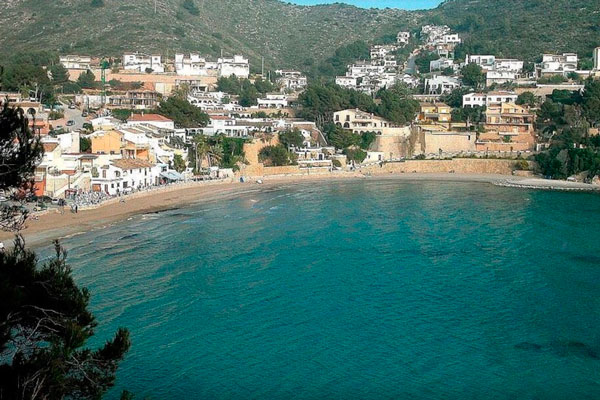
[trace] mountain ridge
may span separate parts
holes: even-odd
[[[447,0],[433,10],[408,11],[396,9],[365,9],[340,3],[310,6],[296,5],[274,0],[157,0],[156,15],[153,0],[10,0],[0,4],[0,55],[13,51],[48,50],[64,53],[85,53],[97,56],[118,56],[124,51],[137,51],[155,52],[172,56],[175,51],[195,51],[211,56],[217,56],[222,50],[227,53],[243,53],[249,57],[255,69],[263,56],[268,67],[307,69],[331,56],[338,47],[360,40],[373,44],[402,30],[416,30],[425,23],[445,23],[458,31],[466,40],[461,52],[493,52],[497,55],[532,59],[545,51],[575,51],[588,58],[595,44],[600,45],[600,29],[595,21],[600,14],[600,2],[592,0],[502,0]]]

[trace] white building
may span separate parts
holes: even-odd
[[[336,125],[345,129],[352,130],[354,133],[361,134],[365,132],[374,132],[378,135],[395,136],[401,136],[406,137],[410,135],[410,126],[399,126],[383,118],[370,113],[365,112],[359,109],[346,109],[334,113],[333,118]]]
[[[494,84],[503,84],[513,82],[518,79],[518,73],[513,71],[505,70],[491,70],[486,72],[486,86],[490,86]]]
[[[175,130],[174,121],[161,115],[157,114],[131,114],[127,121],[127,126],[134,126],[144,124],[151,125],[161,129],[168,129]]]
[[[127,193],[135,189],[139,189],[158,184],[159,174],[160,172],[155,165],[143,160],[137,159],[116,159],[97,169],[97,173],[92,175],[92,179],[91,183],[93,191],[101,191],[110,195],[117,195],[121,193]]]
[[[149,55],[141,53],[136,52],[134,53],[124,53],[122,63],[124,69],[134,71],[141,72],[145,72],[151,70],[156,73],[164,73],[165,69],[162,59],[162,55]]]
[[[596,71],[600,70],[600,47],[598,47],[594,49],[593,54],[593,58],[594,70]]]
[[[384,73],[386,69],[386,67],[382,65],[373,64],[369,62],[358,62],[348,66],[348,70],[346,75],[352,77],[362,77],[370,75],[378,75]]]
[[[359,86],[358,85],[360,78],[356,77],[348,76],[337,76],[335,80],[335,83],[340,86],[347,88],[355,89]]]
[[[460,44],[461,40],[458,34],[454,33],[450,33],[452,34],[445,34],[441,36],[440,42],[446,44]]]
[[[290,70],[276,70],[275,73],[279,75],[277,82],[281,87],[283,89],[295,90],[299,90],[304,88],[308,85],[307,77],[298,71]]]
[[[475,64],[479,66],[485,70],[489,70],[494,69],[496,59],[494,55],[466,55],[465,60],[465,65],[471,64]]]
[[[251,128],[247,125],[239,123],[235,118],[226,116],[211,116],[209,124],[205,127],[201,129],[201,133],[208,136],[212,136],[222,134],[231,137],[248,137]]]
[[[433,44],[437,43],[441,41],[445,35],[449,34],[451,30],[448,26],[444,25],[440,26],[436,25],[426,25],[421,27],[421,36],[427,38],[427,44]]]
[[[538,73],[540,77],[554,75],[561,75],[565,76],[571,72],[577,71],[578,61],[578,56],[574,53],[563,53],[562,55],[544,54],[542,57],[542,62],[537,65]]]
[[[402,32],[398,32],[397,37],[397,43],[401,45],[405,45],[409,43],[410,37],[411,36],[410,32],[404,31],[400,31]]]
[[[216,75],[218,70],[218,66],[216,62],[210,62],[196,53],[191,53],[187,56],[183,54],[179,53],[175,55],[175,70],[178,75],[191,76],[206,76],[214,74]]]
[[[217,65],[219,72],[219,77],[229,77],[233,75],[239,78],[248,79],[250,72],[249,60],[241,55],[236,55],[232,58],[218,58]]]
[[[461,86],[459,79],[454,77],[444,76],[438,76],[434,75],[433,77],[425,80],[425,89],[424,93],[429,95],[442,94],[448,93],[457,88]]]
[[[446,58],[441,58],[439,59],[430,61],[430,72],[442,70],[449,68],[455,69],[454,60]]]
[[[370,47],[370,57],[372,60],[377,59],[383,59],[391,53],[397,50],[397,46],[393,45],[375,45]]]
[[[485,106],[496,105],[503,103],[515,103],[518,97],[516,93],[512,92],[508,92],[496,91],[498,92],[480,93],[470,93],[463,96],[463,107],[473,107],[477,106],[481,107]]]
[[[69,55],[64,56],[60,56],[59,61],[63,66],[64,68],[69,69],[74,69],[89,70],[91,67],[91,56]]]
[[[524,67],[524,62],[520,60],[512,59],[496,59],[494,69],[500,71],[510,71],[514,72],[521,73]]]
[[[279,109],[288,107],[288,103],[286,95],[282,94],[266,94],[265,98],[261,98],[257,99],[257,103],[259,108],[268,108]]]

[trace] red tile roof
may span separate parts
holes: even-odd
[[[146,161],[138,159],[117,159],[111,161],[112,165],[118,168],[125,170],[143,168],[150,168],[154,166],[154,165]]]
[[[43,148],[44,152],[51,152],[59,145],[56,143],[43,143]]]

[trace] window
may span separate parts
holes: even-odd
[[[102,173],[102,178],[106,178],[106,170],[103,170]]]

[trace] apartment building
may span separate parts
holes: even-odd
[[[150,55],[142,53],[137,52],[133,53],[126,53],[123,55],[122,64],[124,69],[130,71],[144,72],[165,73],[165,67],[163,63],[161,55]]]

